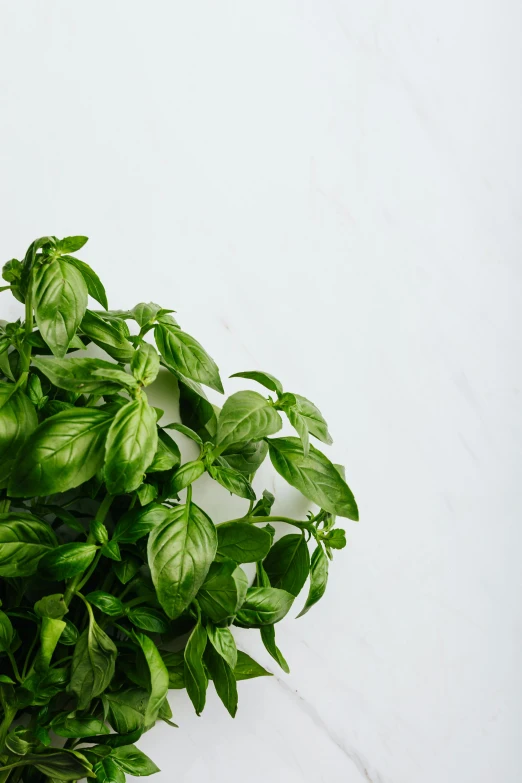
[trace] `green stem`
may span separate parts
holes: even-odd
[[[22,672],[22,682],[25,678],[29,667],[29,662],[32,654],[37,643],[40,637],[39,628],[31,644],[25,660]]]
[[[32,346],[28,343],[28,338],[31,334],[33,330],[33,270],[30,271],[25,300],[25,317],[24,330],[25,340],[23,348],[23,352],[21,352],[20,377],[23,377],[24,373],[28,372],[31,361]],[[25,386],[27,379],[22,383]]]
[[[89,580],[96,569],[100,560],[102,556],[101,550],[97,553],[93,562],[78,585],[76,589],[77,592],[82,590],[85,585]]]
[[[7,653],[12,666],[15,677],[17,681],[21,683],[22,679],[20,675],[17,663],[13,654],[10,650]]]
[[[71,601],[78,588],[84,577],[85,572],[78,574],[69,581],[64,596],[64,601],[67,607]],[[99,507],[95,517],[95,521],[104,522],[113,500],[114,496],[107,494]],[[92,533],[89,533],[87,540],[88,544],[95,544],[95,538]]]
[[[0,748],[3,753],[5,742],[5,740],[8,733],[11,725],[16,715],[17,709],[13,704],[5,703],[5,713],[3,718],[0,724]]]
[[[188,507],[191,503],[192,499],[192,484],[190,484],[187,489],[186,500],[186,504]]]

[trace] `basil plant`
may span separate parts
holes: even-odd
[[[301,395],[285,391],[277,378],[260,371],[239,372],[233,376],[257,382],[260,391],[242,390],[226,398],[221,408],[210,403],[203,386],[224,394],[218,367],[199,342],[181,328],[170,310],[154,303],[140,303],[128,311],[109,310],[105,289],[93,269],[74,255],[88,240],[80,235],[63,239],[47,236],[32,242],[22,262],[13,258],[3,266],[4,287],[25,307],[25,317],[0,327],[0,783],[72,781],[92,777],[103,783],[123,783],[126,775],[152,775],[158,768],[134,743],[160,719],[175,727],[167,691],[185,688],[198,716],[203,711],[208,687],[213,687],[232,718],[237,713],[237,681],[270,674],[236,645],[234,627],[257,630],[269,654],[286,673],[289,667],[276,643],[275,625],[291,611],[295,598],[308,585],[302,616],[324,596],[332,552],[345,546],[345,532],[336,526],[338,517],[356,520],[359,512],[341,466],[333,464],[313,442],[332,443],[326,423],[317,406]],[[311,508],[305,519],[286,518],[272,511],[274,496],[268,491],[257,497],[251,480],[267,455],[277,473],[309,501]],[[205,474],[225,491],[244,500],[244,516],[217,524],[193,500],[192,485]],[[179,402],[181,421],[163,423],[164,412],[151,406],[146,395],[162,367]],[[197,459],[182,463],[179,439],[190,438],[200,452]],[[286,416],[296,435],[277,437]],[[104,359],[82,355],[91,342]]]

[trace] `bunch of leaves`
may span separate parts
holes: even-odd
[[[327,445],[332,441],[319,408],[302,396],[284,391],[280,382],[267,372],[237,372],[235,376],[259,383],[261,391],[243,390],[228,396],[221,409],[210,402],[202,386],[224,393],[217,365],[200,344],[179,326],[171,311],[153,303],[141,303],[127,311],[110,311],[103,285],[94,271],[74,255],[86,243],[86,237],[44,237],[32,243],[22,261],[14,259],[3,266],[4,285],[25,307],[25,318],[0,328],[0,344],[0,781],[70,781],[92,776],[102,783],[123,783],[126,774],[149,775],[158,769],[134,744],[158,719],[173,725],[167,690],[185,688],[198,715],[203,711],[210,681],[231,717],[237,710],[237,681],[270,674],[236,646],[233,626],[258,630],[268,652],[286,672],[289,668],[275,641],[275,625],[285,617],[307,582],[308,594],[301,616],[317,603],[325,592],[332,552],[345,546],[345,532],[336,526],[337,517],[358,519],[357,507],[342,470],[310,442],[310,436]],[[267,455],[276,471],[315,507],[301,520],[273,514],[274,497],[267,491],[257,498],[251,481]],[[245,516],[216,525],[192,499],[192,485],[203,475],[245,501]],[[161,370],[178,391],[181,421],[159,426],[163,412],[150,406],[145,392]],[[200,455],[182,464],[178,439],[190,438]],[[285,415],[296,432],[296,437],[277,437]],[[90,342],[103,351],[104,359],[81,355]],[[293,532],[275,536],[277,522],[292,526]],[[88,309],[89,296],[103,309]]]

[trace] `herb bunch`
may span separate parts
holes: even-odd
[[[357,520],[357,507],[341,468],[310,443],[310,436],[326,444],[332,443],[325,420],[316,406],[300,395],[284,391],[279,380],[266,372],[239,372],[234,376],[258,382],[265,392],[241,391],[228,396],[221,409],[210,403],[201,385],[224,393],[217,365],[196,340],[180,328],[171,311],[153,303],[141,303],[127,311],[109,311],[105,290],[94,270],[73,255],[86,243],[86,237],[44,237],[31,244],[22,262],[13,258],[2,267],[5,286],[25,307],[25,319],[0,326],[0,783],[71,781],[93,776],[101,783],[124,783],[126,775],[151,775],[158,767],[133,744],[159,719],[173,724],[167,690],[185,688],[198,715],[203,711],[209,681],[233,718],[237,708],[237,681],[269,673],[236,646],[231,627],[258,629],[266,649],[286,673],[289,667],[276,643],[275,626],[287,613],[308,580],[308,595],[301,616],[324,595],[332,551],[345,546],[345,532],[336,525],[337,516]],[[257,498],[251,481],[267,454],[277,472],[317,507],[303,519],[292,519],[272,513],[273,495],[266,491]],[[245,502],[245,516],[216,525],[192,499],[192,485],[204,474]],[[162,368],[172,382],[172,393],[179,395],[180,421],[159,425],[164,413],[148,404],[146,390]],[[178,438],[190,438],[199,448],[198,458],[182,464]],[[282,413],[296,430],[297,437],[274,437],[282,426]],[[106,359],[81,356],[89,342],[106,352]],[[276,523],[288,523],[294,531],[275,539]],[[88,309],[89,296],[104,309]]]

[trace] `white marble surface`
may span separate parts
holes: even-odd
[[[277,636],[293,670],[290,676],[241,683],[238,718],[232,722],[211,693],[203,718],[196,718],[183,694],[171,700],[179,731],[160,725],[140,742],[162,767],[157,783],[243,780],[294,783],[518,783],[521,779],[521,435],[521,53],[521,5],[516,1],[323,0],[90,2],[4,0],[0,7],[0,187],[3,259],[21,254],[34,236],[85,233],[92,237],[84,256],[104,276],[112,307],[126,307],[146,298],[175,307],[184,326],[204,342],[226,376],[241,369],[265,368],[323,408],[336,439],[331,455],[344,464],[360,505],[361,523],[348,523],[349,547],[336,558],[326,599],[303,619],[283,622]],[[255,632],[239,632],[238,641],[271,668]],[[276,481],[280,509],[292,509],[296,496]],[[216,518],[228,514],[219,497],[207,499]]]

